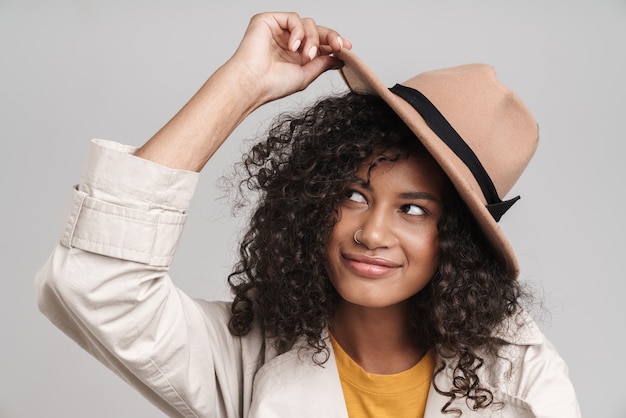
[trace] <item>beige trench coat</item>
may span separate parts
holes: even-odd
[[[296,348],[279,356],[267,345],[258,328],[242,338],[231,336],[227,327],[229,314],[228,303],[193,300],[175,286],[167,273],[186,218],[185,214],[197,182],[198,174],[168,169],[131,155],[133,148],[102,140],[94,140],[82,179],[75,191],[61,240],[36,276],[40,310],[57,326],[100,361],[117,373],[170,417],[240,417],[261,418],[284,417],[348,417],[333,355],[323,367],[313,364],[305,352]],[[494,359],[482,370],[481,381],[489,385],[501,407],[474,413],[461,401],[456,406],[464,411],[463,417],[579,417],[580,413],[565,363],[528,316],[522,315],[497,331],[508,344],[504,354],[510,361]],[[431,388],[425,414],[429,418],[441,416],[441,408],[447,400]],[[440,375],[438,382],[441,388],[450,387],[450,375]]]

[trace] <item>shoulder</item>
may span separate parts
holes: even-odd
[[[543,334],[530,314],[522,310],[516,314],[505,319],[494,331],[494,337],[500,339],[509,344],[524,346],[527,346],[541,344],[545,338]]]
[[[485,374],[486,382],[502,396],[505,404],[525,404],[536,416],[556,416],[578,417],[580,413],[573,386],[570,380],[567,366],[555,347],[546,337],[529,314],[522,311],[503,322],[493,335],[505,343],[501,348],[498,358],[488,359]]]
[[[524,311],[506,319],[494,332],[494,338],[499,339],[502,343],[497,355],[493,356],[482,353],[483,364],[477,371],[481,384],[493,393],[493,402],[491,407],[481,412],[480,416],[517,417],[559,417],[576,418],[581,416],[573,386],[569,378],[567,366],[552,343],[546,338],[530,315]],[[449,363],[445,370],[435,378],[438,387],[451,387],[455,378],[454,365]],[[440,398],[432,389],[428,400],[434,405],[441,405],[448,399]],[[452,405],[464,411],[470,411],[462,400],[457,399]]]

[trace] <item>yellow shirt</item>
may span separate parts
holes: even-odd
[[[335,356],[348,413],[350,418],[395,417],[423,418],[427,398],[435,366],[435,356],[431,349],[414,367],[396,374],[387,375],[368,373],[353,360],[341,347],[331,334],[330,338]]]

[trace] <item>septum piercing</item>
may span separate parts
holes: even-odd
[[[354,233],[354,234],[353,238],[355,242],[356,243],[360,245],[363,243],[358,239],[358,234],[362,232],[361,228]]]

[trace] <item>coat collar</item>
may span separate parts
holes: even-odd
[[[311,359],[310,351],[300,342],[287,352],[276,356],[272,355],[266,356],[266,362],[257,372],[254,380],[253,397],[249,418],[273,418],[289,416],[310,417],[348,418],[347,412],[332,345],[328,344],[330,357],[322,366],[315,364]],[[523,312],[505,321],[493,335],[512,345],[533,345],[542,343],[543,336],[528,314]],[[449,400],[438,393],[431,384],[426,406],[425,418],[441,416],[441,407]],[[448,376],[445,372],[438,376],[441,387],[446,387]]]

